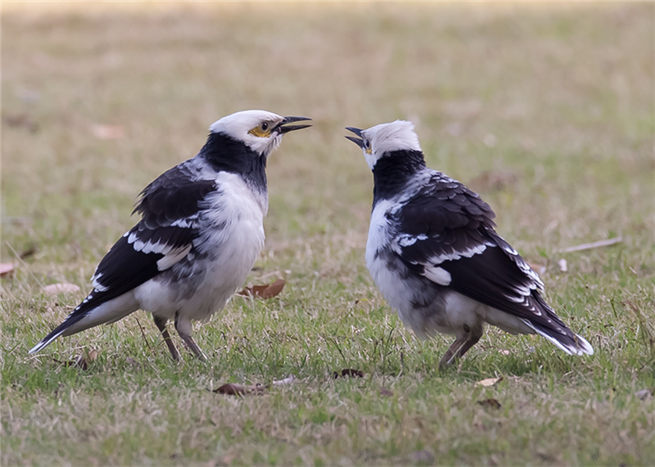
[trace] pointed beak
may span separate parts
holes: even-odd
[[[361,137],[362,130],[354,127],[346,127],[346,131],[347,130],[357,135],[357,137],[349,136],[345,136],[345,138],[353,142],[363,149],[364,147],[364,143],[362,138]]]
[[[308,124],[292,125],[288,125],[289,123],[293,123],[295,122],[311,120],[312,119],[307,117],[291,116],[287,116],[277,125],[277,130],[282,134],[292,131],[298,130],[310,127],[312,125]]]

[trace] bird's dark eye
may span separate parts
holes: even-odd
[[[363,142],[364,142],[364,146],[366,149],[370,149],[370,142],[368,140],[364,139]]]
[[[257,126],[250,130],[248,133],[261,138],[267,138],[271,135],[271,131],[272,126],[271,122],[262,122]]]

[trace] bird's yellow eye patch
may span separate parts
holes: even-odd
[[[248,133],[253,135],[257,137],[266,138],[270,136],[273,126],[270,122],[262,122],[261,124],[251,129]]]

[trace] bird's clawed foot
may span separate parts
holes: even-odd
[[[455,361],[460,358],[473,346],[478,342],[482,335],[482,327],[479,326],[472,328],[464,324],[464,334],[458,337],[448,349],[440,361],[439,368],[442,372]]]

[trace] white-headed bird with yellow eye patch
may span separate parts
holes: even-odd
[[[92,279],[93,289],[65,320],[29,352],[38,352],[60,336],[67,336],[101,324],[114,322],[139,309],[151,312],[174,361],[181,358],[166,328],[168,320],[174,320],[176,330],[188,348],[199,358],[205,360],[205,356],[192,337],[192,321],[206,321],[214,313],[222,308],[245,280],[264,244],[263,220],[268,208],[267,182],[265,170],[268,156],[279,146],[283,133],[311,126],[292,123],[311,119],[304,117],[285,117],[263,110],[250,110],[231,114],[213,123],[206,143],[196,156],[166,171],[143,190],[134,211],[141,215],[140,221],[120,238],[100,262]]]

